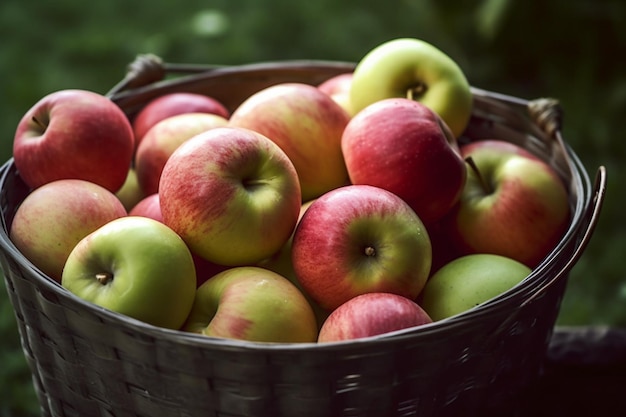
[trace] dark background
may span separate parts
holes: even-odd
[[[325,0],[298,2],[291,0],[235,0],[160,2],[150,0],[122,1],[95,1],[59,0],[52,2],[5,0],[0,5],[0,160],[9,160],[15,126],[24,112],[45,94],[65,88],[80,88],[105,93],[124,76],[128,64],[140,53],[153,52],[169,62],[208,64],[235,64],[284,59],[315,59],[357,61],[375,45],[396,37],[418,37],[437,45],[459,63],[473,86],[529,99],[547,96],[559,99],[565,111],[563,136],[581,158],[592,178],[599,164],[607,167],[608,191],[600,223],[584,255],[572,272],[557,324],[626,326],[626,281],[623,270],[626,247],[626,229],[622,223],[625,146],[624,122],[626,117],[626,2],[619,0],[528,0],[523,2],[508,0],[457,1],[447,0],[406,0],[386,2],[375,0]],[[13,313],[2,282],[0,296],[0,416],[35,416],[37,411],[28,370],[21,351]]]

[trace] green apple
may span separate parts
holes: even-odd
[[[434,321],[444,319],[471,309],[503,293],[517,285],[530,274],[531,270],[528,266],[510,258],[492,254],[472,254],[457,258],[447,263],[432,275],[425,286],[420,296],[420,305]]]
[[[462,69],[453,59],[435,46],[420,39],[408,38],[399,38],[382,43],[370,51],[358,62],[353,74],[350,95],[350,101],[354,114],[381,99],[398,97],[409,98],[419,101],[436,112],[448,126],[455,137],[459,137],[469,123],[473,102],[473,98],[468,81]]]
[[[173,230],[156,220],[139,216],[127,216],[109,222],[82,239],[71,252],[66,262],[62,277],[62,286],[77,296],[97,305],[156,326],[173,329],[179,329],[187,318],[194,300],[196,285],[195,268],[191,253],[185,243]]]
[[[286,278],[267,269],[249,266],[231,268],[217,274],[198,287],[193,307],[183,330],[208,336],[260,342],[285,343],[316,342],[318,330],[315,314],[303,294]]]
[[[126,179],[122,186],[115,194],[122,203],[126,210],[129,211],[141,200],[146,196],[141,189],[138,181],[136,169],[132,166],[130,166]]]

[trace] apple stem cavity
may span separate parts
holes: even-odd
[[[98,282],[104,286],[105,285],[106,285],[113,280],[113,274],[107,272],[96,273],[95,277]]]
[[[471,156],[466,156],[465,161],[469,166],[475,174],[485,194],[491,194],[495,191],[491,185],[491,184],[487,182],[478,167],[475,162]]]

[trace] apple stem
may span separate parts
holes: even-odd
[[[366,248],[365,246],[364,252],[366,256],[371,257],[376,255],[376,249],[370,245],[369,244]]]
[[[489,194],[493,193],[493,189],[490,185],[485,179],[475,162],[471,156],[466,156],[465,161],[470,167],[477,177],[480,184],[485,193],[485,194]]]
[[[422,83],[420,83],[407,89],[407,96],[406,94],[407,99],[412,100],[413,100],[420,96],[424,94],[426,90],[426,86]]]
[[[43,130],[44,130],[44,132],[47,127],[44,123],[40,121],[37,117],[33,116],[32,119],[33,122]]]
[[[108,272],[101,272],[103,273],[98,273],[94,276],[98,282],[103,285],[107,285],[113,278],[113,274],[112,274]]]

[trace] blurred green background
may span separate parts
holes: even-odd
[[[573,270],[557,324],[626,326],[626,280],[622,269],[626,243],[626,230],[622,221],[625,152],[623,126],[626,115],[626,4],[621,0],[524,0],[478,0],[461,2],[449,0],[405,0],[386,2],[375,0],[325,0],[298,2],[291,0],[233,0],[158,2],[150,0],[89,2],[74,0],[58,0],[54,2],[4,0],[0,5],[0,159],[9,160],[15,126],[24,112],[45,94],[65,88],[82,88],[104,93],[124,76],[127,65],[140,53],[153,52],[169,62],[209,64],[235,64],[284,59],[320,59],[357,61],[371,48],[391,38],[408,36],[425,39],[448,53],[461,65],[473,86],[530,99],[545,96],[559,98],[565,111],[564,137],[581,158],[592,178],[598,166],[605,165],[608,173],[608,196],[596,232],[582,259]],[[38,415],[29,374],[20,346],[14,316],[2,281],[0,295],[0,417]]]

